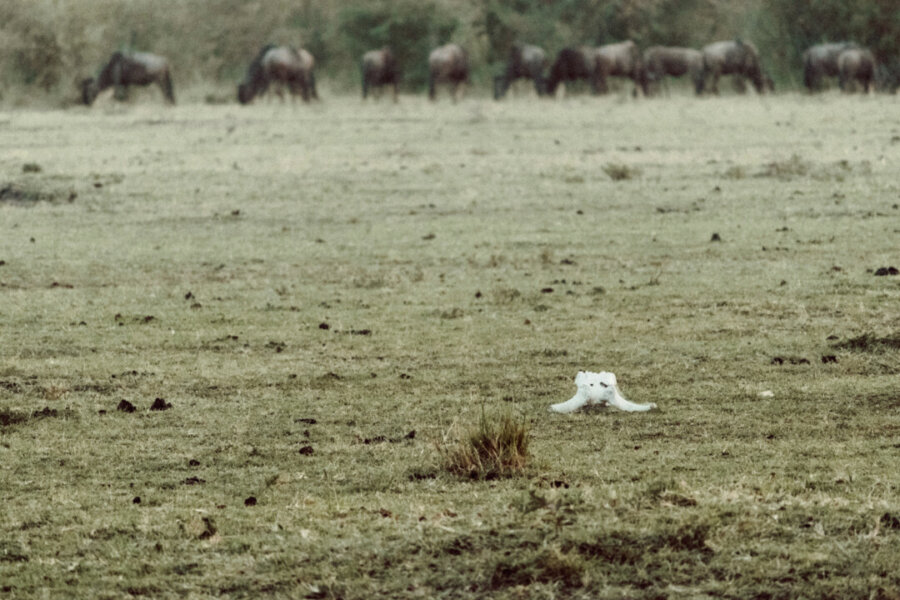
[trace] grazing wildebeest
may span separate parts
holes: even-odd
[[[499,99],[504,96],[514,81],[520,78],[531,79],[534,83],[535,89],[538,95],[542,95],[545,90],[545,83],[543,73],[547,65],[546,53],[542,48],[532,45],[516,43],[511,49],[504,73],[494,78],[494,98]]]
[[[842,51],[857,46],[851,42],[840,42],[838,43],[825,43],[812,46],[803,52],[802,57],[804,84],[810,93],[820,89],[823,77],[839,77],[838,57]]]
[[[709,88],[714,94],[718,94],[718,81],[721,75],[731,75],[740,79],[745,77],[749,78],[757,92],[762,94],[766,88],[770,87],[771,79],[764,74],[760,64],[759,53],[756,47],[752,42],[744,41],[738,39],[712,43],[703,48],[704,66],[704,84],[711,76],[712,80]]]
[[[435,49],[430,53],[428,60],[429,72],[429,98],[435,101],[438,83],[449,83],[452,87],[452,97],[455,102],[461,85],[467,83],[469,79],[469,70],[468,57],[466,51],[458,45],[450,43]]]
[[[274,82],[279,88],[275,92],[281,95],[281,86],[287,86],[292,95],[300,95],[304,101],[317,97],[313,72],[314,60],[311,54],[303,49],[298,50],[292,47],[269,44],[261,49],[250,65],[244,80],[238,87],[238,99],[241,104],[248,104],[255,96],[264,94]]]
[[[695,90],[698,95],[702,93],[704,85],[703,72],[703,54],[698,50],[690,48],[676,47],[653,46],[644,51],[643,60],[648,84],[665,85],[666,76],[677,77],[689,75]]]
[[[91,105],[99,93],[110,87],[115,87],[117,94],[126,95],[128,86],[135,85],[144,86],[154,83],[160,86],[167,101],[171,104],[175,103],[172,81],[168,61],[163,57],[154,54],[138,52],[126,54],[118,51],[113,53],[97,78],[88,78],[81,82],[82,99],[85,105]]]
[[[362,79],[362,91],[363,99],[367,99],[369,88],[379,88],[386,85],[391,85],[393,89],[393,99],[396,103],[398,96],[398,87],[400,79],[400,71],[395,56],[389,48],[385,47],[379,50],[370,50],[363,55],[361,63]]]
[[[838,58],[839,80],[840,89],[845,92],[854,92],[854,81],[858,81],[863,87],[864,93],[868,93],[872,90],[876,69],[876,63],[873,53],[867,48],[849,48],[841,52]]]
[[[641,52],[633,41],[629,40],[619,43],[603,45],[595,49],[594,58],[595,62],[594,71],[595,89],[605,94],[608,90],[607,78],[611,76],[626,77],[632,79],[635,85],[632,95],[637,96],[638,88],[647,96],[647,81]]]
[[[546,85],[547,94],[554,95],[561,82],[572,82],[582,80],[589,81],[592,86],[592,90],[596,92],[594,49],[586,47],[576,48],[565,48],[560,50],[550,70]]]

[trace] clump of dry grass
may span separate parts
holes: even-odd
[[[496,565],[490,580],[490,587],[495,590],[515,586],[525,586],[537,583],[555,583],[565,588],[573,588],[582,586],[585,569],[585,561],[575,553],[564,553],[557,548],[546,548],[533,555],[502,560]]]
[[[459,436],[459,440],[455,445],[441,449],[444,459],[444,466],[450,472],[456,475],[473,479],[487,480],[515,476],[523,473],[530,460],[529,446],[530,432],[528,425],[522,420],[516,419],[508,413],[497,417],[489,417],[483,413],[479,423]]]
[[[834,344],[835,348],[854,351],[869,352],[878,352],[886,350],[900,349],[900,331],[891,335],[883,336],[878,336],[872,333],[865,333],[859,336]]]
[[[608,163],[602,167],[603,171],[614,181],[628,180],[637,178],[641,174],[641,170],[639,168],[620,163]]]
[[[744,167],[737,165],[733,165],[726,170],[723,175],[725,178],[730,179],[738,180],[746,178],[747,175]]]
[[[780,179],[789,179],[795,177],[801,177],[809,174],[811,167],[810,163],[795,153],[790,158],[783,160],[775,161],[768,163],[760,174],[763,177],[774,177]]]

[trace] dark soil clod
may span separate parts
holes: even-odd
[[[433,471],[427,471],[417,470],[410,473],[408,477],[409,481],[418,481],[425,480],[436,479],[437,473]]]
[[[248,507],[256,506],[257,504],[257,500],[255,497],[251,496],[244,500],[244,505]]]
[[[837,363],[838,361],[837,357],[834,355],[824,355],[820,358],[823,364],[833,363]]]
[[[158,411],[162,411],[167,410],[172,408],[172,404],[167,402],[165,399],[157,397],[154,401],[149,410]]]
[[[710,239],[711,242],[721,242],[722,240],[719,234],[717,233],[713,233]]]
[[[317,424],[317,420],[313,418],[299,418],[294,420],[295,423],[301,423],[311,425]]]
[[[314,452],[313,446],[307,445],[302,447],[298,450],[298,454],[305,455],[312,455]]]
[[[776,356],[771,359],[770,364],[775,365],[782,365],[786,363],[793,365],[811,364],[808,358],[800,357],[788,357]]]
[[[900,272],[896,267],[891,266],[887,267],[881,267],[877,269],[874,273],[875,276],[897,276]]]
[[[117,406],[116,410],[128,413],[132,413],[136,411],[136,407],[131,403],[128,400],[122,399]]]
[[[192,476],[185,479],[181,482],[184,485],[197,485],[207,483],[204,479],[194,476]]]
[[[880,519],[880,523],[884,528],[894,530],[900,530],[900,517],[899,517],[888,512],[885,512]]]
[[[58,416],[58,412],[56,409],[52,409],[48,407],[44,407],[44,408],[38,411],[32,413],[32,419],[47,418],[54,418]]]
[[[135,496],[132,501],[133,504],[139,504],[141,503],[141,499],[139,496]]]
[[[4,427],[24,422],[28,419],[27,415],[7,410],[9,409],[3,409],[0,413],[0,426]]]

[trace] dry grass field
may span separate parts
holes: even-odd
[[[900,598],[900,278],[877,269],[900,266],[900,103],[887,96],[674,97],[634,101],[623,96],[542,101],[521,95],[503,102],[403,97],[398,105],[331,97],[310,106],[284,104],[163,106],[153,90],[122,106],[101,100],[91,109],[0,112],[0,598],[244,597],[339,598]],[[507,415],[528,426],[531,461],[520,476],[484,480],[461,477],[445,467],[443,454],[468,428]],[[572,415],[549,414],[548,405],[571,397],[577,370],[613,371],[630,400],[660,405],[645,415],[595,409]]]

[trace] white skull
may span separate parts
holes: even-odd
[[[567,413],[573,412],[584,406],[597,404],[613,406],[621,410],[632,412],[646,411],[657,407],[655,403],[643,404],[632,403],[623,396],[618,389],[616,375],[610,372],[599,372],[579,371],[575,378],[575,384],[578,392],[567,402],[551,405],[550,410],[554,412]]]

